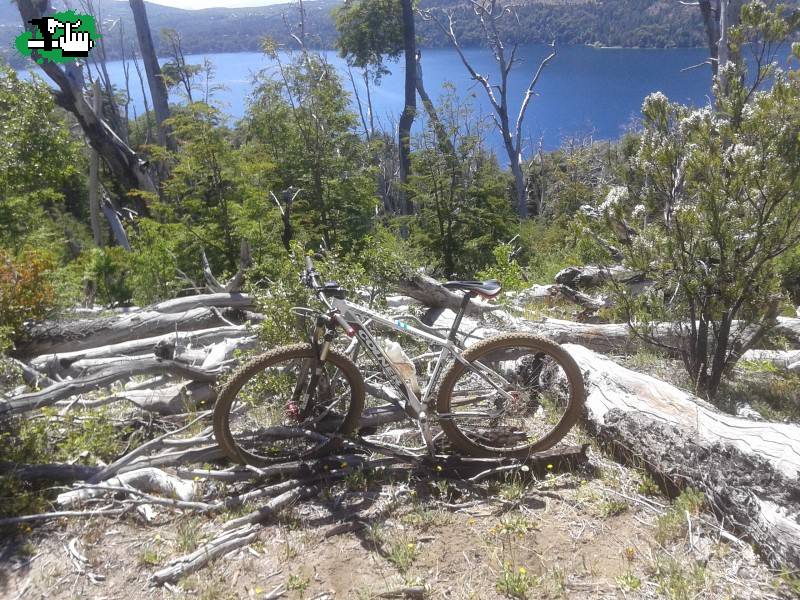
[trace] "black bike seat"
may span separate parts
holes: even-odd
[[[448,289],[477,293],[486,298],[492,298],[498,295],[502,289],[502,287],[499,281],[493,279],[484,281],[448,281],[442,285]]]

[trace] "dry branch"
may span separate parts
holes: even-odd
[[[169,374],[200,382],[213,383],[219,374],[219,370],[207,370],[193,367],[177,362],[148,358],[121,365],[110,366],[94,374],[84,378],[56,383],[41,391],[19,395],[9,400],[0,400],[0,413],[18,414],[54,404],[58,401],[75,395],[104,387],[122,379],[144,374]]]
[[[189,502],[195,499],[197,495],[197,488],[194,482],[185,480],[168,474],[156,468],[144,468],[122,474],[103,481],[103,486],[83,487],[57,495],[56,503],[62,507],[73,507],[81,504],[90,499],[101,496],[109,490],[105,486],[111,486],[119,488],[131,488],[138,491],[148,493],[157,493],[167,497]]]
[[[397,286],[398,292],[403,295],[411,297],[427,306],[434,308],[445,308],[457,311],[461,305],[463,295],[444,288],[441,283],[426,275],[418,274],[410,278],[400,281]],[[479,315],[500,309],[497,305],[482,303],[472,300],[469,305],[467,314]]]
[[[120,343],[133,339],[149,337],[180,331],[193,331],[228,325],[228,321],[240,320],[242,313],[237,309],[225,309],[221,312],[214,307],[210,308],[201,307],[178,313],[165,313],[149,310],[144,310],[126,315],[90,320],[82,320],[66,322],[43,322],[31,326],[27,332],[27,340],[19,345],[17,352],[18,356],[30,356],[74,351]]]
[[[254,541],[258,533],[258,524],[272,517],[280,510],[297,501],[315,496],[319,493],[319,488],[315,486],[302,486],[281,494],[253,513],[239,520],[243,525],[227,531],[220,536],[202,546],[192,553],[174,560],[166,567],[153,574],[150,579],[151,583],[158,585],[175,582],[182,577],[201,569],[211,561],[232,551],[247,545]]]
[[[79,360],[88,360],[133,355],[149,352],[158,345],[171,344],[177,347],[202,346],[214,344],[226,339],[231,339],[248,336],[248,332],[246,326],[222,326],[197,331],[181,332],[174,332],[102,346],[81,350],[39,355],[30,361],[31,366],[39,370],[47,369],[50,364],[55,362],[59,363],[59,368],[66,367]]]

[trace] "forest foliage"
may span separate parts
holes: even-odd
[[[435,98],[438,124],[419,112],[424,125],[412,143],[412,173],[403,192],[413,199],[415,214],[402,216],[397,210],[397,146],[391,131],[374,130],[352,105],[349,84],[323,56],[305,47],[286,54],[274,40],[261,41],[271,65],[256,75],[244,118],[232,123],[214,100],[213,71],[173,59],[168,74],[174,85],[188,85],[183,103],[173,104],[168,124],[178,147],[173,151],[153,144],[150,114],[131,119],[120,134],[160,171],[160,193],[124,194],[105,168],[100,174],[130,237],[132,253],[115,246],[107,230],[102,248],[92,242],[86,203],[88,151],[71,115],[56,106],[48,85],[37,76],[25,81],[7,67],[0,68],[0,108],[5,115],[0,151],[0,324],[7,347],[24,334],[23,323],[86,301],[90,288],[96,302],[107,306],[144,305],[201,289],[203,252],[220,279],[237,271],[241,242],[249,242],[253,260],[248,283],[255,293],[292,294],[298,252],[324,248],[335,264],[333,275],[347,278],[348,284],[385,286],[403,274],[420,268],[439,278],[499,277],[509,290],[550,281],[565,266],[614,262],[614,245],[628,266],[646,272],[660,283],[651,294],[632,300],[620,295],[621,317],[634,321],[645,315],[681,320],[692,314],[699,289],[706,300],[700,311],[709,326],[743,317],[761,324],[768,303],[778,312],[800,302],[800,247],[794,236],[798,223],[800,82],[794,63],[783,71],[767,65],[784,60],[791,50],[777,43],[791,35],[797,20],[755,8],[735,32],[734,44],[769,43],[776,49],[764,66],[763,86],[749,87],[743,71],[729,73],[730,89],[717,90],[717,104],[698,111],[653,94],[644,102],[642,124],[617,141],[566,140],[559,150],[524,157],[528,192],[538,207],[538,218],[518,221],[511,202],[513,179],[486,142],[498,132],[457,89],[447,86]],[[707,355],[686,358],[693,379],[709,387],[742,348],[732,340],[715,371]],[[105,118],[123,113],[124,91],[118,90],[104,98]],[[368,39],[363,45],[365,64],[381,62]],[[692,263],[675,264],[683,245],[691,248]],[[392,31],[387,29],[379,45],[392,46]],[[631,233],[620,237],[620,221]],[[441,144],[443,130],[450,144]]]

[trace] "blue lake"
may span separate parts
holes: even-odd
[[[527,113],[524,135],[529,151],[542,140],[546,149],[557,147],[567,137],[593,135],[595,139],[617,139],[632,119],[638,117],[643,98],[653,91],[662,91],[672,99],[695,105],[706,105],[710,91],[710,67],[684,70],[703,61],[708,53],[703,49],[605,49],[582,46],[560,47],[557,56],[548,66],[536,88],[537,93]],[[216,69],[216,83],[225,87],[213,96],[223,110],[234,119],[242,117],[246,110],[254,73],[264,69],[275,69],[269,59],[260,53],[208,54]],[[423,49],[423,65],[425,84],[429,95],[436,99],[441,93],[443,84],[450,81],[464,98],[472,98],[477,112],[487,116],[491,114],[491,107],[481,86],[472,80],[455,52],[449,49]],[[372,92],[375,116],[385,128],[395,123],[403,107],[403,62],[388,64],[391,71]],[[515,92],[511,107],[514,115],[533,73],[550,47],[532,45],[519,48],[523,60],[510,75],[510,86]],[[466,54],[478,71],[490,75],[492,81],[497,81],[496,63],[487,49],[466,49]],[[344,61],[333,51],[323,53],[340,72],[346,89],[352,89]],[[132,100],[139,115],[143,109],[140,87],[135,71],[131,69]],[[110,74],[115,83],[122,85],[124,81],[121,62],[109,63]],[[497,149],[501,146],[499,136],[490,130],[488,142]],[[190,56],[186,62],[201,63],[204,56]]]

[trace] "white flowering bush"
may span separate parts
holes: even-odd
[[[797,71],[781,71],[761,65],[773,86],[759,91],[746,84],[735,44],[751,39],[757,29],[765,40],[773,40],[789,31],[791,20],[758,4],[742,10],[742,26],[734,31],[734,60],[721,73],[727,80],[725,91],[718,90],[717,106],[697,110],[671,101],[661,92],[649,95],[642,105],[643,128],[637,153],[630,161],[625,188],[611,187],[600,209],[617,224],[614,229],[626,264],[657,283],[649,292],[634,297],[623,289],[616,292],[623,314],[641,335],[661,346],[665,342],[652,334],[655,322],[675,322],[678,343],[669,349],[680,354],[699,392],[713,399],[723,378],[746,349],[756,343],[768,330],[780,301],[780,256],[794,252],[800,243],[800,78]],[[800,59],[797,45],[792,49]]]

